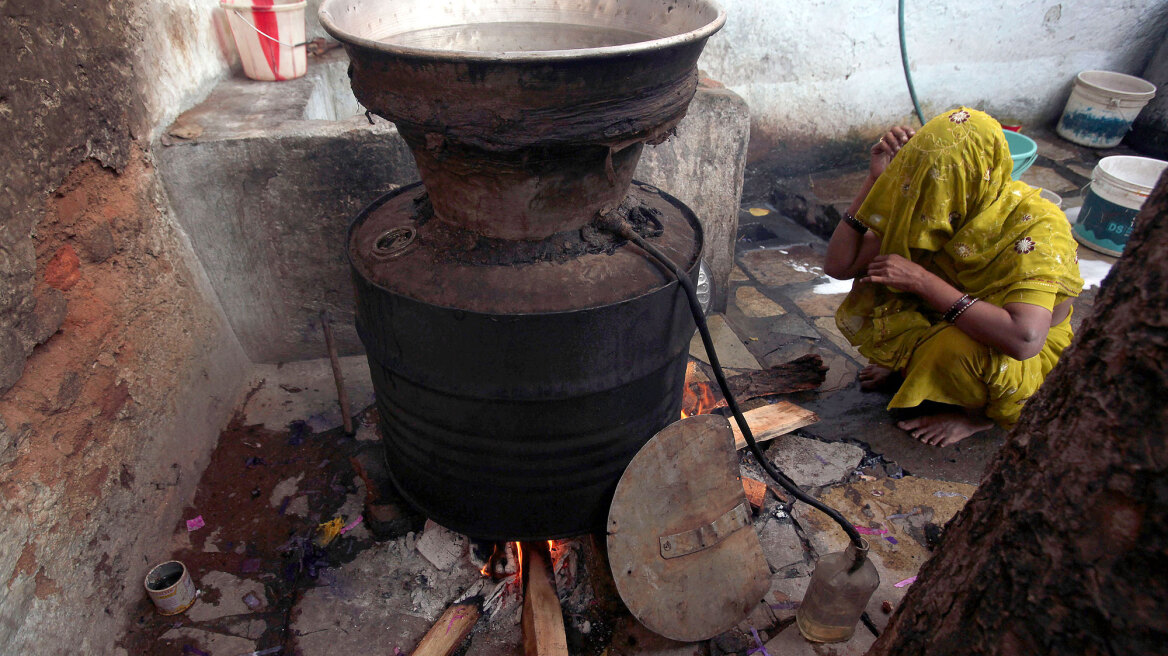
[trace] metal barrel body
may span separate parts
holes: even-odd
[[[695,329],[686,299],[677,282],[657,283],[631,298],[565,311],[506,314],[465,310],[426,302],[369,279],[358,265],[353,267],[358,329],[371,367],[390,475],[403,496],[425,514],[448,528],[485,540],[547,539],[601,530],[617,480],[638,449],[659,430],[678,418],[689,343]],[[677,207],[678,218],[693,228],[694,256],[684,263],[692,279],[696,277],[700,259],[701,232],[695,216],[676,200],[660,194]],[[364,220],[364,214],[353,223],[356,231]]]

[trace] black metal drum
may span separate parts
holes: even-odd
[[[427,516],[449,528],[480,539],[511,540],[548,539],[602,530],[615,484],[630,460],[649,437],[679,417],[688,345],[695,330],[683,291],[639,248],[587,227],[538,242],[492,241],[433,220],[425,190],[417,184],[388,193],[355,219],[349,231],[348,250],[357,297],[357,327],[369,357],[390,474],[402,495]],[[701,253],[701,228],[694,214],[675,198],[636,182],[619,210],[696,279]]]

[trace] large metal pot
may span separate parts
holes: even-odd
[[[495,238],[542,239],[557,232],[582,226],[597,211],[618,205],[625,196],[644,143],[663,140],[683,117],[698,85],[696,64],[706,40],[724,24],[725,13],[707,0],[465,0],[436,6],[429,0],[324,0],[319,17],[326,30],[344,44],[352,62],[350,73],[355,96],[367,109],[394,122],[412,150],[438,218]]]

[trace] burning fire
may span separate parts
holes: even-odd
[[[708,413],[716,408],[725,406],[726,402],[714,390],[714,385],[707,381],[698,381],[697,361],[690,361],[687,366],[681,414],[683,419],[691,416]]]
[[[518,573],[521,559],[519,542],[496,542],[493,550],[486,563],[480,571],[483,576],[488,576],[496,580],[500,580]]]
[[[479,572],[484,576],[488,576],[497,580],[522,573],[524,557],[523,546],[518,542],[497,542],[487,562]],[[553,561],[558,561],[562,558],[560,552],[563,545],[558,540],[547,540],[548,549]]]

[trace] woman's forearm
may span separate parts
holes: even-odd
[[[954,325],[978,342],[990,346],[1015,359],[1024,360],[1038,355],[1045,343],[1051,322],[1052,312],[1043,307],[1024,303],[1010,303],[1003,308],[984,302],[977,302],[970,306],[955,319]],[[963,293],[935,275],[926,271],[921,286],[916,292],[934,310],[944,313],[963,297]]]
[[[864,272],[868,264],[879,252],[880,241],[878,236],[871,232],[861,233],[842,220],[837,225],[828,244],[824,267],[825,273],[834,278],[843,280],[854,278]],[[875,181],[873,177],[869,175],[846,212],[853,217],[865,199]]]

